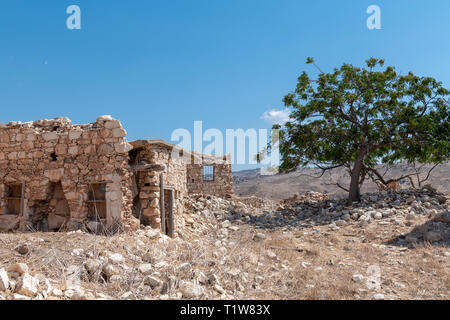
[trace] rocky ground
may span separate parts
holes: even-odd
[[[279,203],[255,198],[238,198],[227,200],[214,197],[192,196],[186,203],[186,213],[179,219],[176,238],[171,239],[148,227],[135,232],[108,236],[93,235],[83,231],[54,233],[0,234],[0,300],[58,299],[450,299],[450,217],[448,197],[429,187],[421,190],[386,191],[379,193],[365,194],[361,203],[347,207],[344,201],[328,199],[326,195],[312,192],[290,198]]]

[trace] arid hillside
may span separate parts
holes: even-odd
[[[259,169],[233,172],[234,188],[236,195],[241,196],[254,196],[276,200],[281,200],[292,196],[297,193],[299,194],[310,191],[325,193],[331,198],[345,196],[345,192],[333,183],[338,182],[344,186],[348,186],[349,182],[347,173],[342,169],[337,169],[326,174],[321,178],[315,178],[311,176],[319,176],[321,172],[318,169],[306,168],[287,174],[279,174],[271,176],[261,176]],[[425,184],[429,183],[434,187],[440,191],[446,193],[450,192],[450,162],[437,166],[431,173],[429,178]],[[385,175],[388,177],[396,177],[415,172],[405,165],[394,167]],[[363,185],[362,192],[373,192],[378,191],[377,185],[366,179],[366,183]],[[427,171],[432,166],[425,166],[421,178],[425,178]],[[406,187],[410,187],[408,179],[404,179],[401,184]],[[385,172],[381,168],[379,172]],[[414,181],[417,179],[413,177]]]

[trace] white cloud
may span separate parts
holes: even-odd
[[[278,124],[283,125],[288,121],[289,121],[290,110],[287,108],[283,109],[285,110],[277,110],[273,109],[268,111],[265,111],[262,116],[262,118],[271,124]]]

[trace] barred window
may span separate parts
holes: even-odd
[[[203,166],[203,181],[213,181],[214,179],[214,166]]]

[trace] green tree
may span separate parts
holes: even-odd
[[[367,67],[359,68],[349,64],[345,64],[330,73],[319,72],[317,80],[313,80],[304,71],[299,77],[295,90],[284,97],[283,103],[291,109],[290,120],[283,126],[275,125],[273,129],[280,129],[280,150],[282,162],[279,171],[286,172],[293,171],[302,166],[314,165],[324,172],[333,168],[346,167],[350,175],[350,185],[347,189],[349,203],[360,200],[360,186],[368,176],[379,176],[375,168],[379,164],[393,164],[400,161],[427,163],[440,163],[448,159],[450,154],[449,130],[449,92],[441,83],[430,77],[420,77],[410,73],[403,75],[398,74],[393,66],[383,67],[384,60],[373,58],[366,61]],[[313,58],[307,58],[307,64],[315,64]]]

